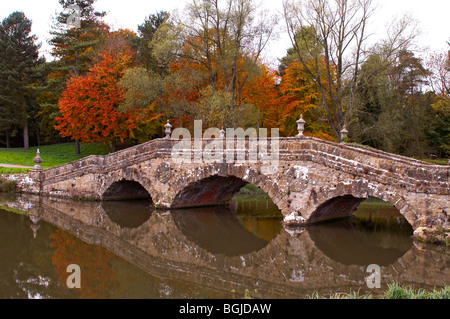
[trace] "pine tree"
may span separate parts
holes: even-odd
[[[30,35],[31,31],[32,21],[26,17],[23,12],[14,12],[1,22],[0,29],[0,107],[3,112],[0,113],[0,126],[6,131],[7,139],[7,147],[9,147],[9,131],[16,125],[20,126],[23,130],[24,148],[29,150],[29,138],[28,127],[29,115],[34,112],[35,104],[35,91],[33,88],[37,76],[36,67],[41,64],[44,60],[39,57],[39,51],[40,45],[36,44],[37,38],[35,35]]]
[[[106,14],[103,12],[96,12],[93,6],[96,0],[60,0],[63,10],[56,18],[56,22],[51,34],[53,36],[49,43],[53,46],[52,55],[56,60],[51,64],[47,82],[45,102],[42,106],[43,108],[42,115],[52,116],[46,121],[56,125],[55,119],[59,112],[58,102],[62,93],[66,87],[66,82],[73,76],[80,76],[86,74],[97,56],[98,50],[110,28],[101,20]],[[79,14],[79,25],[73,25],[70,17],[75,14]],[[76,144],[76,154],[80,154],[79,140],[75,140]],[[79,12],[73,9],[78,8]]]

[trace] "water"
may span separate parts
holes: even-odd
[[[242,199],[224,207],[166,211],[153,211],[149,202],[142,201],[98,203],[85,203],[59,199],[42,199],[11,195],[0,195],[0,203],[25,209],[27,214],[0,210],[0,298],[150,298],[155,299],[178,298],[243,298],[246,290],[254,298],[278,298],[282,299],[305,298],[317,292],[325,296],[338,292],[358,291],[362,294],[369,293],[376,297],[381,295],[388,284],[395,280],[401,284],[422,288],[442,287],[450,284],[450,254],[443,248],[416,243],[411,239],[412,227],[390,206],[376,202],[363,203],[357,213],[358,219],[339,221],[301,229],[286,229],[281,226],[282,219],[279,211],[271,201],[264,198],[259,200]],[[368,289],[366,267],[371,264],[381,265],[381,289]],[[68,277],[67,268],[69,264],[78,264],[81,270],[81,289],[68,289],[66,282]]]

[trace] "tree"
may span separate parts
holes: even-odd
[[[424,93],[424,90],[427,86],[426,80],[429,74],[428,70],[423,67],[422,60],[409,51],[401,51],[395,64],[383,72],[379,72],[374,76],[374,70],[378,70],[382,60],[378,55],[373,55],[364,64],[361,69],[358,90],[359,105],[355,109],[354,118],[350,126],[354,141],[391,152],[411,156],[423,157],[437,150],[430,143],[431,131],[436,121],[432,105],[434,99],[433,95]]]
[[[431,145],[437,149],[437,153],[442,157],[450,156],[450,49],[446,52],[438,52],[430,55],[426,64],[427,68],[431,71],[427,79],[432,89],[433,98],[432,107],[433,120],[432,120],[426,133]]]
[[[55,18],[56,22],[51,32],[52,38],[49,43],[53,46],[51,54],[57,61],[56,67],[61,77],[67,79],[73,74],[77,75],[86,73],[89,69],[92,63],[92,59],[98,54],[95,49],[100,45],[109,31],[109,27],[100,20],[105,16],[105,12],[95,12],[93,5],[96,0],[59,0],[64,10]],[[75,13],[75,6],[79,7],[79,26],[73,25],[70,16]]]
[[[270,69],[264,65],[260,65],[260,74],[252,77],[242,91],[242,99],[247,103],[251,105],[257,109],[257,121],[256,128],[259,135],[259,129],[263,127],[268,129],[271,128],[279,128],[273,115],[280,109],[279,100],[279,93],[278,84],[280,79],[275,70]]]
[[[37,37],[31,34],[32,21],[27,18],[23,12],[14,12],[1,22],[0,29],[0,55],[1,59],[0,66],[0,108],[4,111],[0,117],[0,123],[6,132],[7,140],[7,147],[9,147],[9,132],[14,125],[19,125],[23,130],[24,149],[29,149],[29,116],[35,106],[35,92],[33,84],[36,82],[37,76],[36,67],[45,61],[39,55],[39,51],[40,45],[36,44]]]
[[[325,115],[321,106],[321,97],[313,79],[305,72],[300,62],[293,62],[282,72],[282,79],[279,87],[280,95],[278,106],[280,115],[278,125],[283,135],[288,136],[293,136],[297,134],[297,121],[302,114],[306,118],[305,133],[322,139],[333,140],[333,134],[322,119]]]
[[[137,56],[138,64],[147,70],[146,75],[142,74],[142,79],[151,79],[152,83],[148,82],[146,83],[153,88],[149,91],[153,96],[153,101],[157,106],[159,114],[163,114],[166,107],[163,101],[164,89],[164,82],[169,73],[170,64],[170,60],[166,59],[159,59],[155,56],[153,46],[153,41],[156,33],[164,24],[169,19],[169,15],[166,11],[162,11],[151,15],[145,19],[144,23],[138,26],[139,35],[138,42],[138,52]],[[162,115],[159,120],[158,134],[161,138],[163,135],[163,124],[164,119]],[[125,77],[129,78],[133,75],[130,73]]]
[[[157,12],[159,13],[149,15],[149,17],[145,19],[144,23],[138,26],[139,37],[137,41],[138,43],[138,51],[137,58],[139,65],[145,68],[150,71],[160,74],[167,74],[169,70],[169,66],[167,62],[158,60],[154,54],[152,44],[155,34],[158,30],[169,18],[169,14],[164,11]]]
[[[157,56],[175,56],[179,59],[175,68],[179,75],[183,74],[184,78],[188,77],[195,83],[202,83],[202,90],[195,90],[199,95],[201,101],[208,104],[196,104],[202,108],[189,111],[196,115],[202,113],[204,118],[216,126],[234,127],[241,118],[243,113],[248,113],[248,104],[242,103],[241,93],[251,77],[259,72],[258,64],[263,50],[272,36],[276,19],[263,12],[258,10],[252,0],[212,0],[198,1],[194,0],[186,8],[184,18],[173,17],[155,37],[154,49]],[[173,79],[173,83],[181,83],[181,79]]]
[[[118,140],[122,142],[128,137],[133,136],[133,131],[136,127],[136,122],[141,114],[131,107],[121,111],[119,107],[124,101],[124,91],[118,83],[122,77],[126,69],[131,68],[134,64],[135,55],[129,46],[124,42],[113,41],[113,45],[104,49],[99,55],[98,61],[85,76],[74,76],[68,81],[67,88],[63,93],[59,102],[61,117],[56,118],[57,124],[56,128],[63,136],[89,143],[97,142],[104,143],[109,143],[112,152],[115,151],[115,145]]]
[[[41,115],[50,115],[52,118],[44,120],[55,125],[56,123],[55,119],[58,114],[58,102],[69,78],[73,75],[82,75],[86,73],[93,64],[93,59],[97,56],[99,46],[104,42],[106,37],[109,32],[109,27],[101,20],[106,14],[103,12],[96,12],[94,8],[94,4],[96,0],[58,0],[63,9],[56,17],[54,27],[51,32],[52,38],[49,43],[53,46],[51,54],[56,60],[51,63],[47,84],[43,89],[46,95],[42,97],[42,108]],[[79,26],[72,25],[69,17],[79,12]],[[76,154],[80,154],[79,142],[76,138]],[[74,9],[81,10],[78,12]]]
[[[348,124],[356,99],[356,89],[361,65],[367,56],[365,47],[368,37],[367,33],[369,20],[373,13],[372,0],[306,0],[296,4],[292,2],[285,2],[284,8],[285,18],[289,35],[295,52],[304,69],[315,82],[319,90],[321,101],[327,113],[329,123],[338,141],[341,141],[340,131]],[[411,20],[404,19],[393,25],[387,38],[380,46],[384,51],[387,62],[393,62],[392,57],[411,42],[414,35],[414,31],[407,35],[408,28],[412,25]],[[320,47],[320,54],[324,59],[327,73],[323,75],[319,67],[317,51]],[[313,36],[308,32],[298,32],[302,30],[314,30]],[[311,58],[315,59],[317,63],[311,63]],[[311,46],[311,42],[320,44]],[[324,76],[326,81],[322,81]]]

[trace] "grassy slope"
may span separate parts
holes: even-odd
[[[90,155],[104,155],[109,153],[109,148],[101,144],[81,144],[81,155],[75,155],[75,147],[74,143],[67,143],[65,144],[59,144],[30,148],[30,150],[18,149],[0,149],[0,163],[4,164],[8,164],[28,166],[34,166],[33,159],[35,158],[38,147],[40,150],[40,155],[44,162],[41,164],[44,169],[46,169],[77,160]],[[11,174],[26,173],[29,169],[0,168],[0,174]]]

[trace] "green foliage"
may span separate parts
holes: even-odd
[[[16,183],[13,181],[7,180],[0,178],[0,193],[3,192],[14,192],[16,188]]]
[[[161,75],[169,73],[169,68],[168,61],[165,61],[157,59],[153,51],[153,47],[152,42],[155,34],[162,25],[167,21],[169,17],[168,13],[164,11],[159,12],[151,15],[145,19],[144,23],[138,26],[139,35],[138,42],[138,60],[140,65],[144,67],[148,70],[154,73]]]
[[[373,54],[363,65],[361,69],[358,86],[358,96],[359,104],[352,117],[350,128],[352,141],[390,152],[407,156],[425,158],[433,155],[443,158],[449,155],[450,125],[450,110],[447,106],[447,99],[432,93],[425,93],[421,90],[431,72],[424,68],[422,60],[416,57],[410,51],[401,51],[396,62],[383,68],[384,62],[380,54]]]
[[[40,45],[36,44],[37,37],[31,34],[32,21],[27,18],[23,12],[14,12],[1,22],[0,27],[0,131],[6,131],[6,143],[8,147],[9,142],[10,132],[16,127],[22,128],[24,132],[24,147],[28,149],[28,137],[29,119],[37,112],[36,95],[36,83],[38,76],[36,69],[44,60],[39,57],[39,51]]]

